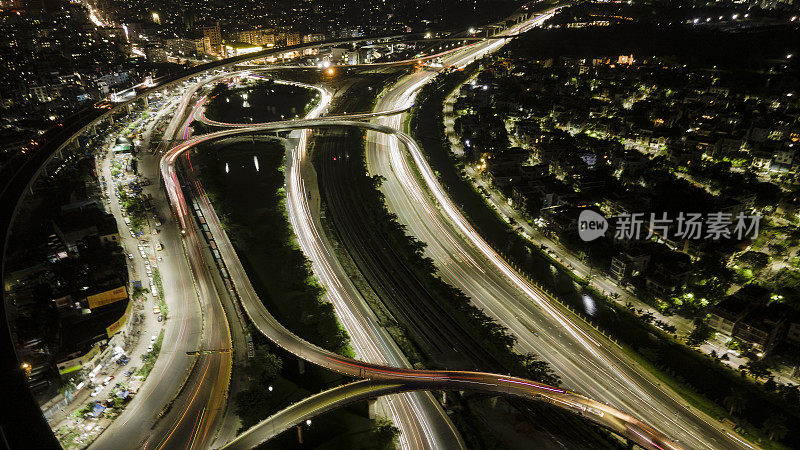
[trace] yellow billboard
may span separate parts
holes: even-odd
[[[117,288],[87,297],[89,309],[91,309],[113,303],[128,297],[126,286],[122,286]]]
[[[132,310],[133,302],[130,300],[127,306],[125,312],[121,318],[107,327],[107,335],[109,338],[120,331],[122,327],[126,324],[130,316]]]

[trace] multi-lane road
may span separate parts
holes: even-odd
[[[310,254],[315,263],[318,274],[331,293],[340,317],[344,317],[343,323],[347,324],[353,321],[358,321],[358,317],[369,318],[362,313],[353,314],[353,310],[348,308],[347,301],[342,301],[347,297],[352,304],[352,299],[346,289],[342,289],[342,280],[341,271],[332,270],[332,267],[337,265],[335,259],[324,244],[324,240],[314,219],[308,199],[317,194],[306,190],[306,184],[309,180],[303,181],[301,174],[304,161],[308,160],[305,150],[307,135],[304,130],[297,137],[299,144],[291,156],[292,164],[287,174],[289,184],[290,216],[300,239],[301,245],[306,253]],[[432,75],[425,72],[419,72],[402,82],[384,96],[379,109],[396,111],[409,107],[413,93]],[[480,55],[499,47],[503,41],[491,41],[486,43],[474,44],[462,52],[456,52],[449,58],[454,59],[451,64],[462,65]],[[464,246],[475,245],[475,242],[466,241],[459,235],[459,231],[467,235],[463,230],[458,230],[445,222],[449,220],[454,220],[453,213],[449,216],[444,215],[431,221],[447,242],[454,243],[461,239]],[[560,325],[581,343],[586,346],[587,341],[596,346],[598,342],[584,330],[576,329],[563,314],[550,306],[551,310],[549,320],[564,321],[566,326]],[[388,145],[378,151],[376,146],[372,146],[373,154],[381,153],[385,161],[401,167],[409,162],[399,153],[400,148],[395,138],[390,138],[386,141]],[[485,274],[485,271],[475,264],[476,258],[492,256],[473,249],[456,248],[454,253],[448,249],[448,255],[461,255],[465,261],[470,261]],[[418,192],[412,193],[414,201],[410,202],[422,205],[423,211],[427,211],[427,215],[431,217],[431,212],[437,211],[437,207],[430,202],[430,197],[421,190],[421,186],[417,186]],[[243,299],[243,303],[251,318],[256,317],[261,319],[252,319],[257,323],[269,314],[264,310],[259,310],[260,303],[256,298],[252,298],[247,301]],[[349,125],[343,120],[332,117],[321,121],[308,121],[303,124],[285,125],[286,129],[296,127],[300,125],[309,126]],[[417,145],[405,135],[395,135],[401,137],[405,145],[413,151]],[[264,130],[282,128],[274,124],[255,126],[251,130],[259,129]],[[207,140],[226,135],[223,131],[204,136],[200,140]],[[274,339],[275,331],[268,328],[261,331]],[[296,354],[302,355],[306,344],[302,343],[299,348],[295,349]],[[509,273],[500,272],[500,276],[494,278],[501,280],[509,278]],[[246,274],[241,273],[239,282],[247,285]],[[358,334],[352,331],[360,328],[347,326],[348,330],[357,338]],[[566,380],[573,382],[581,377],[565,376]],[[447,204],[446,199],[436,198],[445,208]],[[182,201],[175,194],[173,199],[178,206]],[[375,328],[368,323],[364,323],[362,329]],[[404,195],[409,195],[405,190],[395,190],[395,192]],[[372,342],[368,339],[362,343],[368,348]],[[597,355],[597,349],[589,348],[590,354]],[[556,368],[562,372],[564,365],[555,364]],[[559,335],[554,339],[558,340],[563,337],[563,332],[559,331]],[[235,256],[231,249],[226,258]],[[178,148],[173,155],[177,155],[182,149]],[[406,179],[406,185],[414,186]],[[576,373],[581,374],[580,368],[577,368]],[[323,103],[329,100],[323,96]],[[336,299],[337,295],[341,296],[337,303]],[[250,309],[256,310],[255,314],[251,313]],[[224,124],[230,126],[236,126],[236,124]],[[402,189],[403,183],[397,183]],[[330,356],[327,364],[330,368]],[[469,252],[473,253],[474,257],[469,256]],[[173,175],[167,175],[165,170],[165,178]],[[635,407],[628,410],[636,411]],[[310,170],[306,164],[306,171]],[[364,376],[363,371],[358,374]],[[471,293],[476,291],[465,290]],[[188,144],[187,148],[194,144]],[[463,285],[455,284],[459,286],[463,288]],[[342,296],[342,292],[348,293]],[[532,346],[532,350],[538,348]],[[576,382],[576,386],[582,386]],[[430,426],[423,423],[422,426]],[[234,263],[234,267],[239,265]],[[318,363],[321,358],[317,358]],[[391,158],[395,158],[393,162]]]
[[[289,138],[297,144],[288,156],[287,187],[290,201],[301,209],[290,208],[290,218],[298,234],[298,241],[305,252],[315,263],[315,272],[325,286],[336,285],[335,289],[328,288],[328,297],[336,307],[337,315],[351,337],[351,343],[360,358],[379,364],[397,367],[411,367],[387,332],[378,326],[373,314],[339,264],[320,230],[317,214],[311,214],[311,207],[306,192],[315,192],[316,179],[310,159],[306,154],[307,130],[297,130]],[[384,407],[403,431],[400,442],[407,448],[462,448],[463,444],[441,407],[429,393],[401,394],[384,402]],[[332,365],[331,358],[339,358],[321,349],[310,350],[306,341],[300,341],[274,320],[258,298],[232,246],[216,220],[209,220],[209,225],[218,237],[217,242],[245,310],[258,329],[268,337],[292,353],[328,368],[353,375],[353,368]],[[240,129],[206,134],[178,146],[166,154],[162,164],[162,173],[179,217],[187,212],[182,192],[177,186],[173,164],[180,154],[197,143],[244,132]],[[248,126],[248,130],[289,130],[301,128],[310,122],[304,121],[287,121],[282,123]],[[331,93],[317,87],[321,100],[306,117],[313,118],[323,114],[332,99]],[[316,120],[320,126],[329,126],[332,119]],[[207,211],[207,215],[212,216],[214,211]],[[293,215],[292,211],[303,211]]]

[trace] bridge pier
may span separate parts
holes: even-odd
[[[305,362],[303,359],[299,358],[298,359],[298,370],[300,374],[304,374],[305,372]]]

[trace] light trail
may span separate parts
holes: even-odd
[[[349,311],[339,315],[349,332],[355,324],[358,332],[352,334],[357,348],[364,353],[375,351],[374,355],[381,365],[387,364],[372,340],[363,334],[363,329],[375,328],[372,323],[354,309],[348,309],[348,305],[353,303],[353,299],[338,291],[342,284],[327,259],[331,257],[317,244],[324,240],[314,224],[308,200],[308,194],[300,169],[306,158],[306,149],[309,130],[303,129],[299,134],[297,149],[292,155],[289,177],[291,188],[287,192],[291,206],[290,210],[290,219],[298,235],[298,241],[305,252],[315,264],[315,272],[332,293],[331,300],[340,314],[342,310]],[[296,354],[337,371],[354,375],[353,370],[357,370],[358,376],[376,379],[387,376],[396,377],[429,383],[458,383],[459,389],[465,388],[464,384],[469,384],[473,390],[482,385],[495,392],[499,391],[513,395],[514,389],[536,389],[541,392],[537,394],[540,398],[546,393],[551,397],[558,389],[535,384],[526,380],[512,380],[508,377],[502,378],[489,374],[480,374],[488,377],[489,382],[467,380],[463,375],[445,375],[441,372],[418,371],[404,372],[391,371],[368,364],[356,362],[356,367],[346,369],[345,359],[339,357],[338,361],[334,358],[326,364],[309,357],[309,350],[296,349]],[[385,130],[380,127],[361,123],[354,124],[338,118],[328,118],[320,120],[290,121],[248,127],[246,131],[273,131],[332,125],[359,126],[391,134],[390,143],[390,151],[395,162],[400,163],[393,154],[399,154],[399,144],[400,140],[409,148],[416,163],[419,150],[411,138],[394,130]],[[627,435],[638,435],[634,430],[648,429],[648,435],[670,448],[679,448],[661,434],[629,416],[605,405],[590,401],[584,397],[569,393],[565,394],[582,404],[592,402],[592,406],[584,406],[584,412],[590,409],[603,412],[600,417],[609,416],[606,420],[629,424],[633,423],[636,428],[626,427]],[[190,145],[182,149],[177,148],[177,153],[170,152],[164,159],[170,168],[176,154],[195,144],[207,140],[242,132],[246,130],[231,130],[204,135],[191,141]],[[397,109],[407,108],[412,102],[417,89],[428,80],[420,80],[402,96]],[[245,309],[257,325],[269,313],[262,311],[251,314],[253,308],[258,309],[257,305],[246,303],[242,300]],[[574,338],[584,343],[591,342],[597,346],[601,345],[581,330],[580,332],[571,332]],[[475,48],[471,55],[466,55],[457,60],[456,64],[465,64],[487,48]],[[275,328],[280,324],[272,324],[268,326],[258,326],[263,333],[266,329],[271,332],[265,334],[282,346],[275,336]],[[174,204],[179,215],[185,210],[185,206],[181,206],[180,195],[173,195],[174,183],[169,197],[176,200]],[[486,47],[492,50],[501,47],[504,41],[496,40]],[[165,180],[174,179],[165,168],[161,162]],[[411,196],[417,199],[423,200],[425,195],[421,190]],[[661,448],[648,438],[646,444],[652,448]],[[562,325],[568,328],[569,321],[561,314],[558,318],[565,321]],[[422,175],[428,185],[432,173]],[[242,126],[244,124],[223,124],[230,127]],[[412,437],[419,442],[420,436],[416,432]],[[470,228],[466,222],[462,231]],[[356,325],[366,325],[362,329]],[[426,427],[423,432],[428,435]],[[564,404],[575,404],[570,401]],[[605,427],[610,425],[604,421]],[[634,437],[638,442],[642,439]],[[292,335],[295,340],[300,339]],[[504,272],[506,276],[512,275]]]
[[[454,259],[456,254],[473,267],[463,269],[460,264],[451,265],[440,263],[439,268],[453,275],[457,286],[482,302],[479,306],[494,311],[499,320],[511,330],[515,330],[503,317],[516,315],[513,310],[493,296],[486,297],[471,291],[472,277],[468,271],[478,268],[482,279],[487,274],[472,258],[468,257],[468,249],[454,232],[466,238],[469,245],[477,250],[503,278],[511,282],[512,286],[534,302],[559,328],[570,336],[590,358],[585,359],[592,368],[604,373],[605,378],[623,391],[633,396],[646,405],[648,410],[659,418],[659,423],[668,423],[685,436],[691,436],[705,446],[714,447],[710,443],[663,410],[662,405],[600,352],[604,346],[580,327],[576,326],[565,314],[553,306],[543,293],[512,268],[476,231],[444,191],[421,150],[413,140],[402,134],[389,135],[381,134],[381,139],[389,148],[388,159],[391,170],[413,209],[417,210],[415,218],[447,245],[442,247],[428,236],[419,236],[422,241],[441,249],[441,254],[432,251],[435,260],[443,254]],[[432,78],[434,74],[416,74],[408,77],[406,84],[378,108],[387,109],[411,103],[420,87]],[[454,54],[452,65],[462,67],[484,54],[499,48],[506,42],[497,40],[483,48],[474,48],[462,55]],[[404,145],[424,183],[425,189],[420,185],[400,147],[400,141]],[[397,131],[401,129],[403,122],[401,116],[379,120]],[[696,423],[704,425],[707,431],[717,432],[715,425],[700,415],[695,415]],[[652,390],[661,391],[661,387],[647,380]],[[456,229],[452,231],[441,218],[441,214]],[[451,270],[458,270],[463,276],[456,275]],[[435,202],[431,202],[428,193],[434,196]],[[665,393],[674,400],[668,388]],[[625,369],[632,368],[622,361]],[[483,283],[479,280],[474,280],[478,285]],[[506,297],[509,293],[503,293],[500,297]],[[538,19],[532,25],[542,22]]]
[[[673,449],[682,448],[659,432],[631,416],[572,392],[515,377],[475,372],[416,370],[388,365],[373,341],[366,336],[362,328],[355,328],[356,332],[353,336],[357,347],[376,351],[367,353],[381,362],[376,363],[364,362],[343,357],[315,346],[294,335],[273,318],[254,294],[242,299],[243,307],[258,329],[279,346],[305,359],[335,371],[353,376],[378,380],[404,380],[427,389],[480,390],[520,396],[536,400],[549,399],[559,400],[568,405],[581,404],[581,412],[598,411],[588,418],[651,448],[657,448],[653,443]],[[288,192],[290,203],[290,219],[296,228],[298,240],[302,248],[309,245],[310,257],[323,269],[317,274],[333,293],[332,301],[343,303],[341,319],[349,331],[354,323],[364,323],[364,316],[347,308],[347,302],[353,302],[335,288],[342,284],[330,266],[329,258],[319,243],[323,241],[314,225],[299,165],[306,155],[307,128],[322,126],[357,126],[392,134],[406,141],[411,138],[388,127],[368,123],[326,118],[304,121],[300,123],[279,123],[221,131],[199,136],[176,147],[166,154],[162,160],[163,179],[171,179],[174,173],[173,163],[181,153],[200,143],[233,135],[256,132],[302,129],[298,145],[292,155],[293,162],[289,176],[291,187]],[[237,267],[230,272],[243,278],[235,281],[238,290],[248,292],[246,274],[233,263],[228,267]],[[634,430],[646,430],[647,441],[642,439]],[[374,323],[366,323],[367,328],[374,328]],[[182,199],[177,193],[169,198]],[[184,209],[176,205],[176,213]]]

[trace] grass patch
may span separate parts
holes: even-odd
[[[143,355],[143,364],[141,368],[136,371],[136,375],[140,377],[144,380],[148,377],[154,366],[160,352],[163,341],[164,333],[163,328],[153,345],[153,350]]]
[[[167,304],[165,300],[164,292],[161,275],[159,269],[153,269],[153,281],[157,289],[158,295],[156,300],[159,306],[159,308],[164,319],[168,319],[168,308]]]

